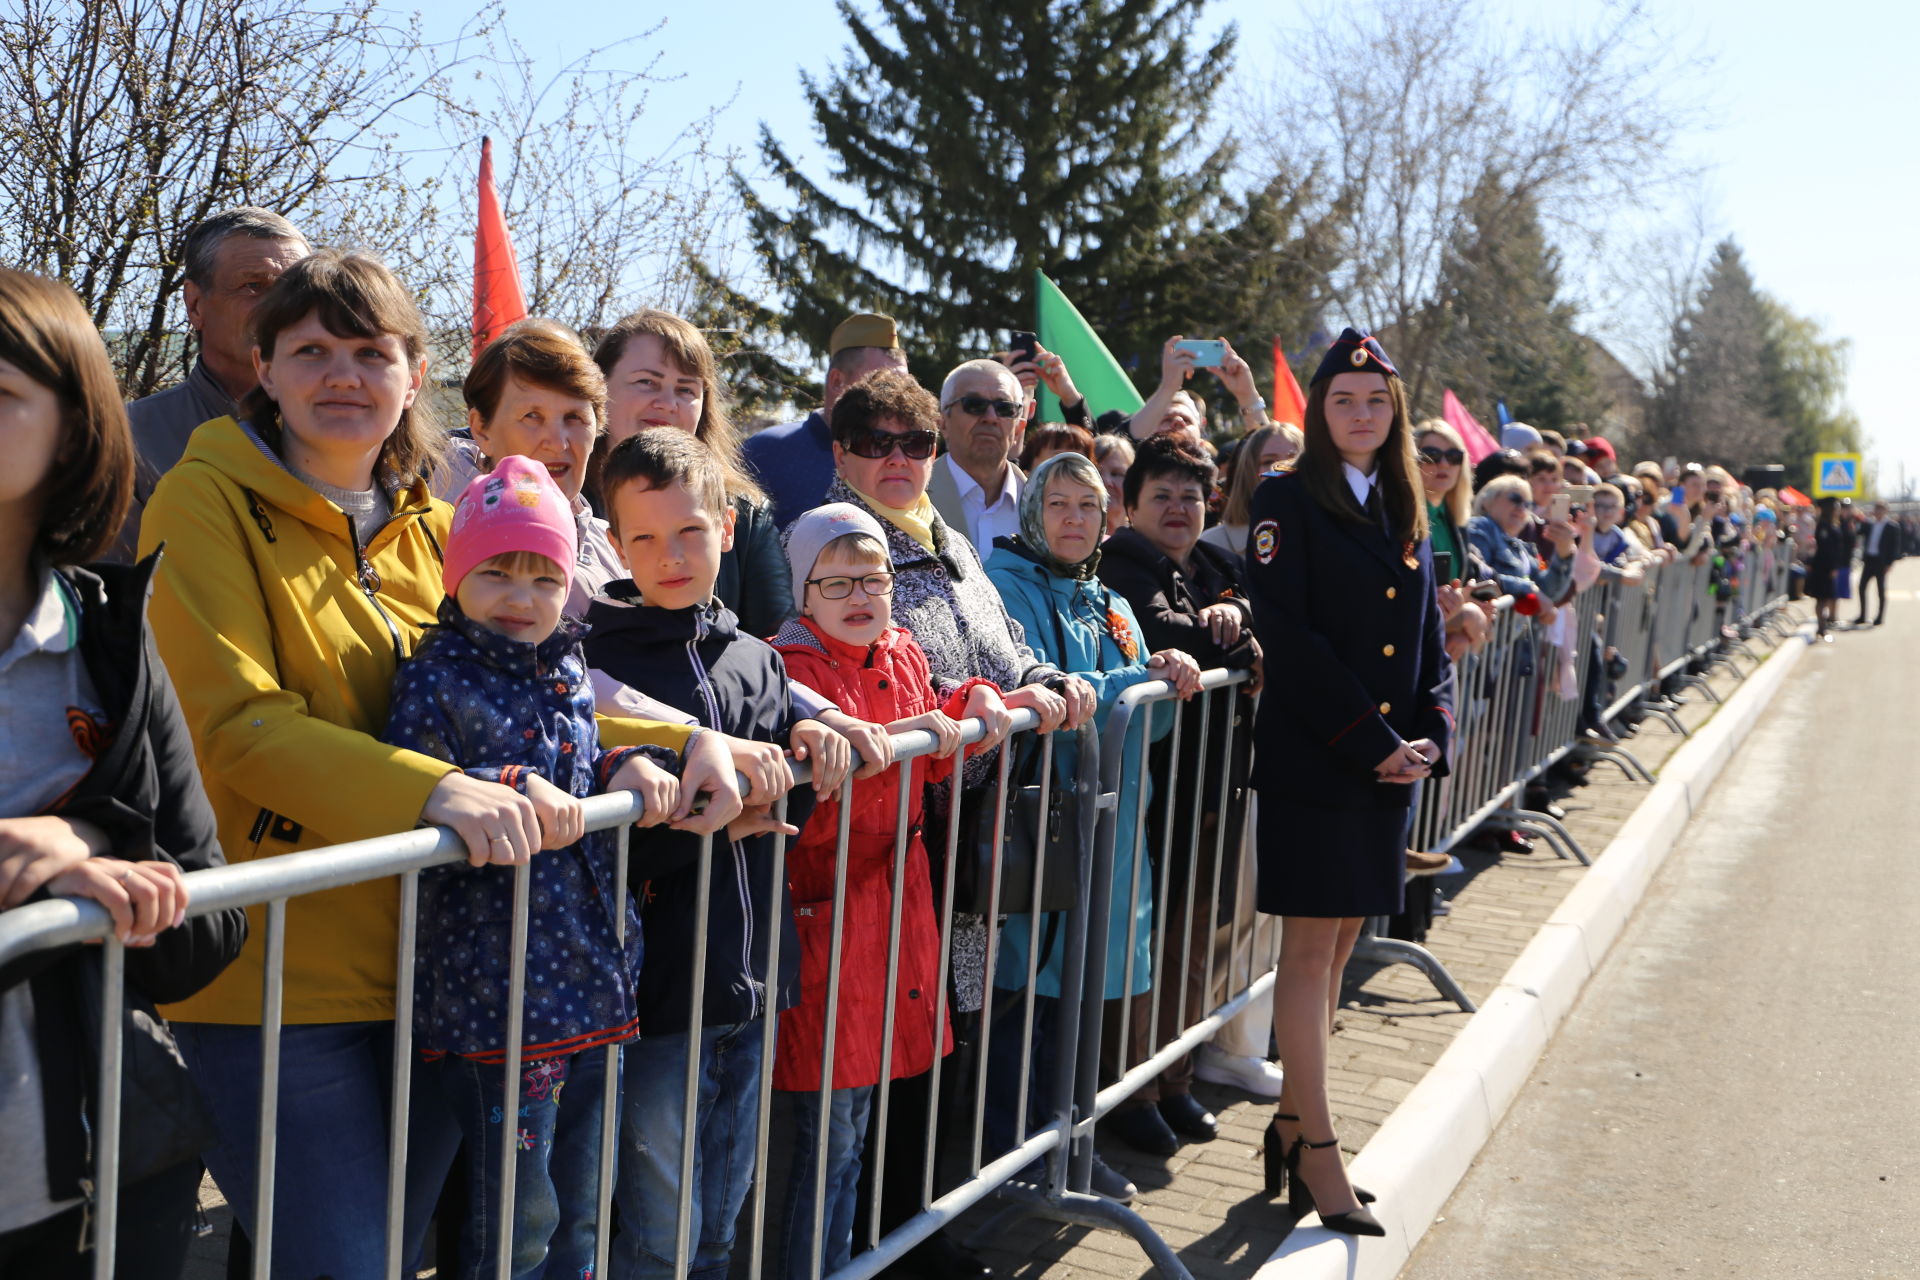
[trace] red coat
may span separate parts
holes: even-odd
[[[853,783],[833,1089],[874,1085],[880,1082],[894,863],[901,769]],[[773,1079],[775,1089],[812,1092],[819,1089],[833,924],[833,896],[840,807],[836,797],[821,799],[788,856],[789,883],[801,946],[801,1000],[781,1014]],[[925,655],[907,630],[891,627],[868,650],[842,644],[802,619],[787,623],[775,640],[791,679],[804,683],[855,717],[882,725],[939,708]],[[920,834],[925,786],[951,777],[953,761],[922,757],[913,761],[892,1058],[892,1078],[910,1077],[930,1069],[934,1059],[936,996],[939,979],[939,929],[933,906],[928,856]],[[971,681],[950,696],[943,710],[956,717]],[[950,1028],[939,1027],[942,1056],[951,1049]]]

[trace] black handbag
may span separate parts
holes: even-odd
[[[955,879],[955,911],[991,915],[1071,910],[1078,902],[1080,890],[1080,804],[1075,784],[1055,778],[1042,811],[1040,776],[1042,749],[1036,735],[1029,735],[1012,748],[1015,754],[1008,771],[1006,816],[999,848],[994,843],[995,798],[1001,793],[994,782],[964,793]],[[1043,846],[1046,851],[1038,905],[1033,904],[1035,866]],[[989,900],[996,852],[1001,860],[998,904]]]

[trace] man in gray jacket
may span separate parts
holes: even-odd
[[[213,215],[194,226],[185,237],[183,298],[190,326],[200,335],[198,355],[185,381],[129,404],[128,414],[138,454],[134,500],[114,558],[131,561],[143,510],[160,476],[178,462],[193,431],[205,421],[236,414],[238,404],[255,386],[250,319],[255,304],[288,267],[311,251],[305,236],[286,219],[266,209],[242,206]]]

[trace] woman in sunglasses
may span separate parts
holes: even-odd
[[[1492,606],[1449,584],[1490,579],[1490,569],[1465,536],[1464,528],[1471,516],[1472,489],[1464,444],[1457,432],[1442,419],[1430,419],[1419,424],[1416,437],[1416,458],[1427,511],[1430,545],[1437,565],[1451,566],[1439,585],[1449,656],[1456,659],[1470,648],[1477,649],[1488,639]]]
[[[970,680],[986,680],[1006,692],[983,716],[991,731],[983,746],[994,746],[1007,733],[1006,711],[1028,708],[1038,713],[1042,731],[1078,727],[1093,714],[1098,700],[1087,682],[1039,659],[1024,641],[967,537],[947,525],[927,495],[940,437],[940,403],[905,371],[887,370],[868,375],[843,392],[829,415],[836,475],[824,502],[850,504],[875,517],[884,531],[893,574],[892,621],[909,632],[925,653],[937,693],[943,698]],[[882,1229],[890,1229],[918,1212],[922,1172],[932,1155],[924,1141],[926,1108],[938,1105],[962,1133],[970,1123],[970,1102],[961,1099],[955,1072],[942,1076],[942,1101],[907,1080],[893,1084],[881,1210]],[[951,942],[955,1040],[973,1039],[985,992],[986,925],[981,916],[955,915]],[[935,1235],[907,1255],[915,1271],[960,1275],[976,1262],[943,1235]],[[975,749],[963,765],[963,788],[985,791],[997,773],[998,750]],[[928,795],[927,831],[945,831],[949,791],[937,787]]]
[[[1571,580],[1572,548],[1553,548],[1551,559],[1545,562],[1519,536],[1534,518],[1531,512],[1532,491],[1527,480],[1509,474],[1491,479],[1475,498],[1476,513],[1467,528],[1469,545],[1485,560],[1504,591],[1516,598],[1515,610],[1525,615],[1538,615],[1542,623],[1552,621],[1556,601],[1566,592]]]

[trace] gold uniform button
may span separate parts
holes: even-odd
[[[1395,646],[1391,644],[1386,644],[1382,650],[1383,656],[1390,658],[1394,656],[1395,652]]]
[[[1389,586],[1385,591],[1386,598],[1390,599],[1395,599],[1397,595],[1397,591],[1396,588]]]
[[[1390,714],[1392,709],[1391,703],[1387,702],[1382,702],[1378,708],[1380,714],[1385,715]]]

